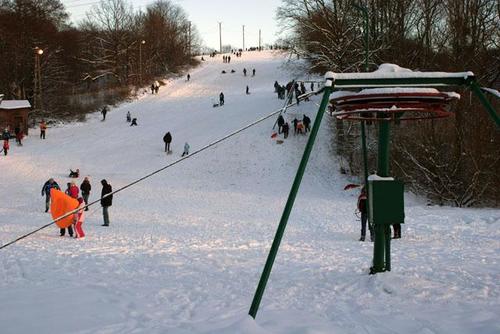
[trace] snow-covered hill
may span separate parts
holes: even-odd
[[[87,236],[82,241],[60,236],[53,226],[0,251],[0,333],[329,333],[500,333],[500,231],[500,210],[472,210],[424,206],[408,195],[403,238],[392,243],[393,272],[368,276],[373,244],[359,242],[359,223],[354,214],[357,193],[342,191],[348,180],[338,173],[339,167],[333,155],[330,117],[325,117],[256,321],[246,316],[307,138],[292,135],[280,146],[270,137],[274,118],[264,122],[115,196],[110,212],[111,227],[102,227],[100,207],[91,208],[84,226]],[[44,182],[52,176],[64,188],[70,168],[77,168],[92,181],[91,201],[99,198],[103,177],[118,188],[180,157],[185,140],[194,150],[282,106],[273,91],[274,80],[284,83],[293,76],[282,67],[283,58],[270,52],[249,52],[225,65],[220,58],[210,58],[192,73],[189,83],[183,78],[169,81],[157,95],[146,94],[134,102],[110,110],[104,123],[97,113],[84,122],[47,129],[47,140],[40,140],[34,130],[23,147],[13,147],[8,157],[0,157],[0,245],[51,221],[39,192]],[[288,120],[307,114],[314,119],[319,96],[287,111]],[[173,155],[164,154],[162,136],[169,130],[173,136]],[[224,107],[211,108],[221,90],[226,95]],[[140,126],[130,127],[124,118],[129,110]],[[256,70],[256,77],[242,75],[243,68]],[[244,93],[248,84],[251,94]]]

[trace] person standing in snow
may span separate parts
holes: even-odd
[[[252,76],[255,76],[256,72],[255,67],[252,71]]]
[[[165,152],[170,152],[170,144],[172,140],[172,137],[170,132],[168,132],[164,135],[163,140],[165,144]]]
[[[305,133],[308,133],[306,132],[310,131],[310,125],[311,121],[309,117],[304,114],[303,117],[303,121]]]
[[[91,189],[91,185],[88,177],[85,177],[81,185],[80,186],[81,193],[86,206],[88,203],[89,197]],[[89,210],[87,206],[84,211],[88,211]]]
[[[73,181],[67,184],[69,188],[66,190],[66,194],[67,194],[72,197],[72,198],[77,199],[79,195],[79,189],[77,185],[76,185],[74,181]]]
[[[155,92],[155,85],[156,84],[152,83],[150,89],[151,87],[151,93],[154,94]]]
[[[8,128],[5,128],[2,134],[3,144],[3,150],[5,157],[8,153],[8,151],[10,148],[9,142],[10,138],[10,133]]]
[[[249,90],[249,86],[247,84],[246,89],[246,94],[249,95],[250,94]]]
[[[104,106],[101,112],[101,113],[103,117],[102,121],[105,121],[107,112],[108,112],[108,107],[106,106]]]
[[[190,76],[191,78],[190,74],[187,74],[187,81],[190,81]]]
[[[189,155],[189,149],[190,147],[188,143],[186,142],[185,141],[184,150],[182,156],[182,157],[186,155]]]
[[[131,122],[131,115],[129,110],[126,115],[126,122]]]
[[[279,135],[282,131],[282,128],[285,122],[285,121],[282,115],[280,114],[277,120],[278,129],[278,133]]]
[[[158,94],[160,86],[160,83],[157,81],[155,81],[154,84],[155,94]]]
[[[297,129],[298,125],[299,122],[297,118],[293,118],[295,119],[291,122],[293,122],[294,130],[294,135],[298,134],[297,133]]]
[[[367,199],[365,187],[362,187],[360,194],[358,197],[357,207],[361,214],[361,236],[359,240],[360,241],[365,241],[366,233],[367,217],[368,219],[367,212]],[[373,229],[371,225],[369,225],[370,237],[370,241],[373,241]]]
[[[224,105],[224,95],[222,91],[219,96],[219,105],[222,106]]]
[[[243,70],[244,77],[245,76],[247,75],[247,71],[245,67]]]
[[[83,209],[85,205],[84,201],[85,200],[81,197],[78,198],[79,206],[78,205],[79,210],[73,215],[73,222],[75,234],[75,238],[82,238],[86,235],[85,234],[82,228],[83,223],[85,219],[85,214]]]
[[[59,190],[60,190],[60,188],[53,178],[51,178],[47,181],[46,181],[42,188],[41,194],[43,198],[44,194],[46,197],[46,207],[45,212],[48,212],[50,205],[50,201],[51,197],[50,196],[50,190],[53,188]]]
[[[108,184],[107,180],[104,179],[100,181],[102,185],[101,198],[100,202],[103,209],[103,216],[104,224],[101,226],[109,226],[110,221],[109,220],[109,211],[108,213],[109,207],[113,205],[112,204],[113,195],[111,195],[105,196],[108,194],[112,193],[112,188],[110,184]]]
[[[42,122],[41,120],[39,127],[40,127],[40,139],[45,139],[45,136],[47,127],[46,123],[42,118]]]
[[[284,125],[283,123],[283,130],[284,138],[286,139],[288,137],[289,129],[289,123],[287,122],[286,121]]]

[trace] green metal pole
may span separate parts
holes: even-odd
[[[479,99],[490,115],[491,117],[498,127],[500,127],[500,118],[493,107],[489,102],[488,100],[481,90],[481,89],[475,80],[472,80],[469,84],[472,90]]]
[[[361,131],[362,151],[363,158],[364,172],[364,180],[366,193],[368,194],[368,165],[366,137],[365,125],[365,121],[361,121]]]
[[[391,260],[390,256],[391,244],[391,229],[390,225],[385,225],[385,269],[386,271],[390,271],[391,269]]]
[[[273,264],[291,212],[303,176],[320,126],[325,110],[329,101],[329,97],[332,91],[332,81],[328,80],[325,85],[325,89],[320,107],[319,108],[306,146],[298,169],[286,204],[267,259],[265,265],[264,269],[259,281],[249,312],[249,314],[255,319],[268,280],[272,269]]]
[[[390,264],[390,254],[386,254],[387,250],[390,249],[390,237],[386,245],[386,226],[379,224],[375,224],[375,233],[374,252],[372,273],[383,272],[386,268],[385,263],[387,259]],[[380,121],[379,126],[378,160],[377,172],[378,176],[386,177],[389,176],[389,150],[390,128],[390,123],[387,121]]]

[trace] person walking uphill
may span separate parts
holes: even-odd
[[[101,226],[109,226],[109,214],[108,210],[111,205],[112,207],[112,203],[113,195],[106,196],[107,194],[112,193],[112,188],[110,184],[104,179],[100,181],[102,185],[103,186],[101,194],[101,205],[103,209],[103,216],[104,224]]]
[[[163,140],[165,144],[165,152],[170,152],[170,144],[172,140],[172,136],[171,136],[170,132],[168,132],[164,135]]]
[[[46,181],[42,188],[41,194],[43,198],[44,194],[46,197],[46,201],[45,212],[48,212],[50,205],[50,198],[51,200],[50,194],[50,190],[53,188],[59,190],[60,190],[60,188],[53,178],[51,178],[47,181]]]
[[[91,185],[89,180],[88,177],[85,177],[81,185],[80,186],[81,193],[86,206],[88,203],[88,201],[91,189]],[[90,210],[87,208],[89,207],[85,208],[85,212],[86,211]]]

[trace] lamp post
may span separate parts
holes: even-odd
[[[143,77],[142,68],[142,44],[143,46],[146,42],[145,40],[141,40],[139,46],[139,63],[140,71],[139,78],[141,88],[143,84],[142,75]]]
[[[38,47],[35,47],[35,58],[34,81],[34,109],[36,110],[38,109],[43,110],[42,94],[42,90],[41,69],[41,65],[40,58],[43,54],[44,50]]]

